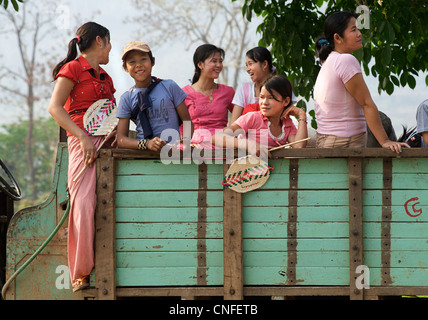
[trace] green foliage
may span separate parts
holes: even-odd
[[[10,0],[15,11],[19,11],[19,9],[18,2],[23,3],[23,0]],[[9,0],[0,0],[0,5],[3,4],[4,9],[7,9],[9,4]]]
[[[33,204],[37,204],[46,198],[51,190],[53,167],[55,160],[59,129],[55,121],[50,117],[46,119],[42,118],[35,120],[34,126],[33,151],[34,164],[38,194],[37,195],[38,199]],[[23,195],[23,199],[20,203],[25,201],[31,194],[30,178],[28,173],[26,155],[25,140],[28,128],[28,121],[23,121],[13,124],[2,125],[0,132],[0,158],[6,165],[13,175],[20,187]]]
[[[415,78],[420,72],[425,73],[428,69],[428,4],[426,0],[416,0],[412,1],[402,0],[387,1],[383,0],[368,0],[363,3],[371,10],[368,20],[370,27],[361,29],[363,36],[363,48],[353,53],[361,62],[366,75],[372,75],[378,78],[378,91],[393,94],[394,87],[407,86],[413,89],[416,84]],[[342,10],[356,11],[359,1],[351,0],[309,0],[303,1],[291,0],[245,0],[243,8],[243,15],[250,21],[253,13],[263,18],[263,22],[258,26],[258,30],[261,34],[260,45],[270,48],[278,71],[287,75],[292,83],[296,95],[304,97],[308,101],[312,95],[313,89],[320,67],[315,54],[315,40],[323,31],[323,26],[325,19],[330,13]],[[428,86],[428,75],[424,80]]]

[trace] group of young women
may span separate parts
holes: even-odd
[[[246,69],[251,78],[250,82],[239,85],[236,92],[231,87],[215,82],[223,68],[224,50],[208,44],[197,47],[194,56],[195,73],[191,84],[181,89],[174,81],[155,78],[151,73],[156,61],[148,45],[140,41],[133,41],[124,48],[122,57],[124,70],[134,79],[135,85],[122,95],[119,103],[117,132],[110,139],[111,146],[159,151],[166,144],[190,139],[193,144],[202,147],[218,147],[231,146],[260,151],[260,141],[266,141],[270,148],[307,137],[306,112],[294,106],[295,99],[290,82],[284,76],[275,74],[270,53],[265,47],[255,47],[246,53]],[[97,148],[105,137],[91,137],[86,134],[83,127],[83,116],[90,105],[100,99],[113,99],[115,91],[112,79],[100,66],[109,63],[109,54],[111,47],[109,31],[98,24],[90,22],[80,26],[70,43],[67,57],[56,66],[53,72],[53,78],[56,82],[49,107],[49,111],[58,124],[67,131],[69,155],[68,184],[71,205],[68,229],[68,255],[70,273],[74,292],[86,287],[90,284],[88,278],[94,265],[94,253],[93,249],[96,175],[93,164],[97,157]],[[389,140],[382,126],[377,108],[371,97],[363,78],[360,65],[351,53],[362,47],[361,35],[356,24],[356,14],[345,12],[339,12],[329,16],[325,21],[324,34],[316,42],[316,49],[322,66],[314,88],[315,111],[318,123],[316,148],[365,147],[367,124],[381,146],[397,152],[408,145]],[[137,129],[137,139],[128,138],[129,121],[135,121]],[[87,164],[88,168],[74,184],[72,178]],[[190,123],[190,134],[184,134],[182,123]],[[256,130],[255,139],[250,139],[247,133],[252,129]],[[175,137],[170,134],[162,136],[165,131],[182,132]],[[297,118],[297,129],[290,119],[290,115]],[[292,146],[305,148],[305,141]],[[239,130],[245,135],[230,134]],[[81,54],[77,54],[77,45]]]

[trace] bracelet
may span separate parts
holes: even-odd
[[[142,139],[138,141],[138,149],[141,150],[146,150],[147,148],[147,146],[148,140],[144,139]]]
[[[307,123],[307,119],[298,119],[298,121],[305,121],[303,122]]]

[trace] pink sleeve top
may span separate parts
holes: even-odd
[[[216,130],[220,130],[227,126],[228,120],[228,111],[232,111],[233,108],[232,101],[234,94],[233,88],[219,83],[218,86],[209,97],[201,93],[196,91],[189,85],[188,85],[182,89],[188,94],[185,100],[185,102],[194,125],[194,134],[192,140],[193,143],[199,143],[203,141],[211,141],[211,136],[215,134]]]
[[[270,123],[268,118],[263,115],[261,111],[253,111],[239,117],[235,122],[246,134],[248,139],[253,140],[261,144],[266,145],[266,141],[269,148],[280,146],[286,144],[289,136],[297,133],[297,130],[292,121],[289,117],[282,118],[282,132],[279,136],[275,136],[271,133],[269,129]]]
[[[363,110],[356,100],[346,89],[345,84],[354,76],[358,73],[362,73],[360,64],[356,58],[350,54],[342,54],[334,51],[330,53],[327,59],[323,64],[317,78],[314,89],[315,111],[318,125],[317,132],[320,134],[334,135],[340,137],[350,137],[361,133],[366,132],[366,124]]]

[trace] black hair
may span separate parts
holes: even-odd
[[[342,38],[351,18],[356,18],[359,16],[355,13],[346,11],[341,11],[332,14],[327,17],[324,24],[324,33],[317,38],[315,45],[316,52],[321,62],[325,61],[330,53],[334,50],[334,34],[338,34]]]
[[[258,46],[260,47],[255,47],[246,52],[246,56],[252,59],[253,61],[258,62],[262,62],[267,61],[268,63],[269,69],[271,73],[274,73],[274,69],[272,63],[272,56],[270,52],[267,48]]]
[[[282,99],[284,99],[288,97],[291,98],[289,104],[284,108],[288,108],[292,103],[292,87],[291,82],[283,75],[277,74],[271,76],[264,81],[261,87],[266,89],[274,98],[274,99],[278,101],[274,95],[272,91],[273,89],[281,95]]]
[[[210,44],[204,44],[197,47],[193,56],[193,60],[195,68],[195,72],[192,80],[192,84],[196,83],[199,79],[201,74],[201,70],[198,66],[199,62],[203,62],[207,59],[213,54],[216,53],[220,53],[222,59],[224,59],[225,53],[223,49],[219,48],[214,45]]]
[[[76,32],[76,37],[71,40],[68,45],[68,52],[66,58],[57,64],[53,70],[52,75],[55,82],[57,75],[62,67],[67,63],[77,58],[77,50],[76,45],[78,45],[80,52],[84,52],[86,50],[91,47],[92,43],[95,41],[97,36],[99,36],[104,40],[107,36],[110,41],[110,34],[108,29],[94,22],[87,22],[80,27]]]

